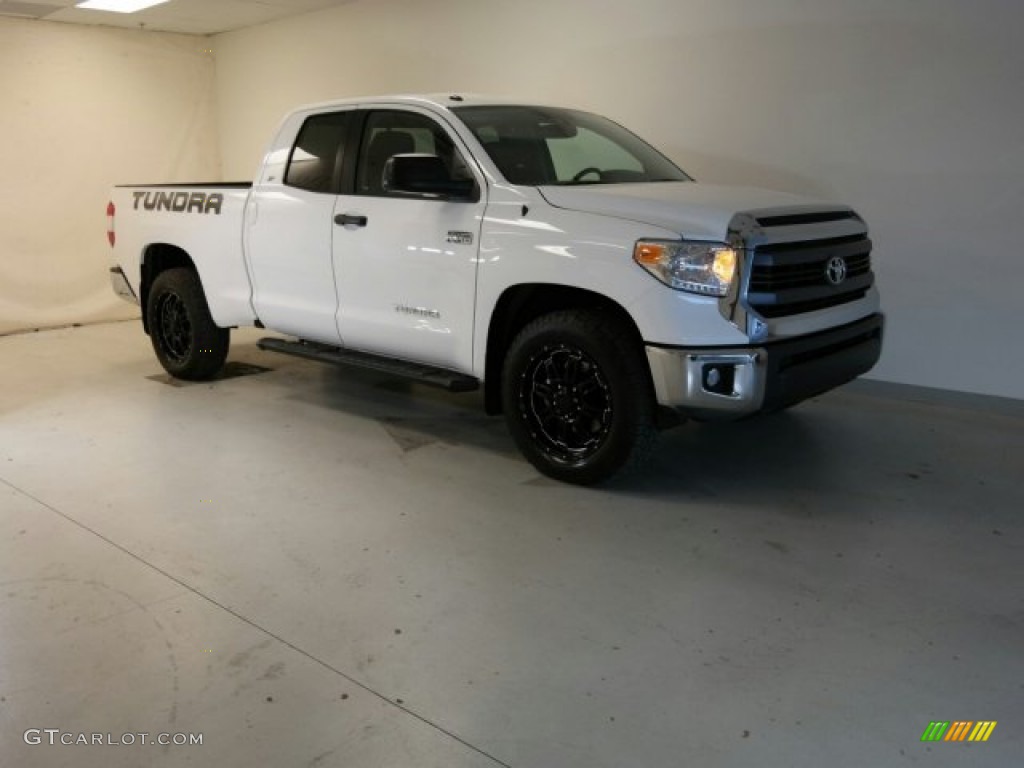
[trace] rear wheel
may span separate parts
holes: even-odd
[[[611,318],[594,311],[574,310],[556,312],[537,319],[525,327],[511,344],[504,364],[503,385],[504,411],[509,428],[522,453],[541,473],[566,482],[586,485],[603,481],[620,470],[640,464],[655,441],[653,398],[640,351],[633,335]]]
[[[194,271],[183,268],[174,268],[161,273],[152,284],[147,301],[147,319],[149,332],[156,356],[166,371],[177,378],[188,380],[206,380],[214,377],[223,366],[229,348],[230,330],[219,327],[214,323],[198,276]]]

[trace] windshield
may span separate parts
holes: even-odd
[[[616,123],[594,114],[559,108],[512,106],[465,106],[452,109],[480,142],[507,181],[513,184],[535,186],[627,183],[692,180],[687,175],[656,150]]]

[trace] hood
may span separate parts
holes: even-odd
[[[725,239],[730,221],[736,213],[755,210],[802,207],[815,204],[813,200],[782,192],[751,188],[703,184],[692,182],[658,182],[654,183],[565,186],[544,186],[539,188],[541,194],[553,207],[626,219],[673,231],[687,239],[720,241]],[[822,207],[819,201],[815,207]]]

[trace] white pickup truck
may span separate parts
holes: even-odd
[[[108,238],[113,249],[112,285],[119,295],[142,306],[143,326],[164,369],[183,380],[215,378],[227,357],[230,327],[255,325],[295,339],[263,338],[260,347],[327,362],[373,368],[459,392],[483,387],[487,412],[503,413],[518,447],[541,472],[567,482],[593,484],[646,457],[658,430],[690,418],[733,418],[780,409],[849,381],[872,368],[880,354],[883,322],[870,261],[871,244],[864,221],[850,208],[770,191],[699,184],[653,148],[611,120],[576,110],[455,96],[367,98],[302,107],[283,120],[252,184],[176,184],[116,187],[108,208]]]

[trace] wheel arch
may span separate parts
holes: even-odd
[[[186,268],[198,274],[198,270],[190,255],[183,249],[178,246],[166,243],[155,243],[147,246],[143,251],[140,266],[140,305],[142,309],[142,319],[144,331],[149,334],[147,310],[149,295],[152,284],[160,274],[170,269],[179,268]]]
[[[528,324],[540,316],[561,310],[584,309],[599,311],[613,317],[624,326],[633,337],[639,350],[643,350],[643,338],[636,323],[628,311],[614,300],[600,293],[569,285],[545,283],[528,283],[508,287],[500,296],[492,313],[488,329],[484,382],[484,400],[486,412],[491,415],[502,413],[502,366],[509,346],[518,333]]]

